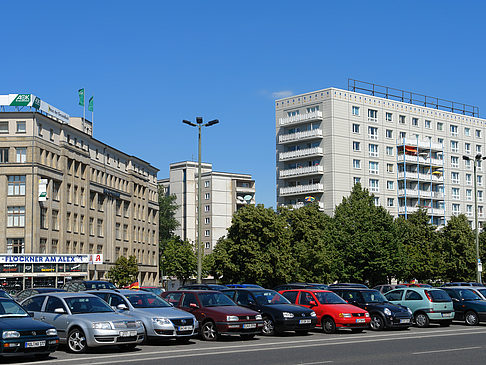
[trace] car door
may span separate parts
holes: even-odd
[[[201,311],[201,307],[199,302],[195,293],[189,292],[185,292],[183,295],[182,302],[181,300],[180,308],[186,311],[191,313],[195,316],[198,321],[200,321],[205,317],[204,312]]]
[[[46,323],[53,325],[57,329],[59,337],[62,339],[66,339],[67,335],[68,319],[68,313],[66,307],[61,299],[53,296],[48,296],[48,298],[44,308],[41,314],[40,319]],[[64,312],[62,313],[58,313],[61,308]]]
[[[404,290],[402,289],[396,289],[398,290],[393,290],[386,293],[385,296],[387,299],[389,301],[394,304],[401,305],[405,305],[402,300],[404,292]]]
[[[462,299],[459,293],[454,289],[441,289],[443,290],[451,297],[455,314],[455,319],[458,320],[463,320],[464,318],[464,309],[461,303]]]
[[[239,305],[240,306],[246,307],[260,312],[261,310],[257,304],[255,299],[252,293],[248,291],[244,290],[237,290],[236,292],[235,299],[235,303]]]
[[[427,307],[424,303],[424,299],[421,294],[417,291],[412,289],[407,289],[404,298],[403,302],[405,306],[411,309],[413,313],[420,309],[428,309],[425,307]]]
[[[33,318],[37,320],[40,320],[42,307],[46,297],[45,295],[39,295],[41,296],[37,296],[29,298],[24,301],[22,305],[28,311],[26,312],[32,313],[34,314]]]

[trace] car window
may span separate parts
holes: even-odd
[[[38,312],[41,311],[42,305],[46,297],[47,296],[35,296],[37,297],[28,298],[23,304],[24,308],[28,311],[34,312]]]
[[[174,305],[177,305],[179,302],[182,295],[182,293],[170,293],[166,295],[165,298],[168,302]]]
[[[65,312],[67,312],[65,307],[63,303],[59,298],[50,296],[49,298],[48,296],[48,300],[44,311],[50,313],[55,313],[55,309],[60,308],[64,309]]]
[[[138,308],[157,308],[170,307],[170,304],[161,298],[156,295],[152,293],[146,292],[142,292],[134,294],[126,294],[125,296],[130,303],[131,303],[133,307]]]
[[[198,302],[194,293],[185,293],[182,302],[181,306],[184,307],[189,308],[190,306],[190,304],[194,304],[198,305]]]
[[[298,292],[296,291],[287,291],[282,293],[282,295],[292,303],[296,303],[297,296]]]
[[[358,291],[346,290],[348,291],[343,291],[342,294],[343,299],[349,302],[359,302],[357,303],[363,302],[363,300],[360,292]]]
[[[486,297],[486,289],[477,289],[482,295]]]
[[[233,290],[229,290],[231,291],[224,291],[223,294],[224,294],[230,298],[231,299],[233,299],[235,295],[235,291]]]
[[[407,290],[405,297],[405,300],[421,300],[423,299],[421,295],[417,292],[413,290]]]
[[[404,290],[395,290],[385,294],[385,297],[390,301],[400,301],[402,297]]]
[[[198,296],[202,306],[204,307],[221,306],[234,306],[235,304],[232,300],[223,294],[219,292],[209,292],[207,293],[199,293]]]
[[[20,302],[29,297],[32,295],[32,289],[26,289],[18,294],[16,298]]]
[[[283,296],[277,292],[272,290],[263,290],[261,291],[256,291],[253,293],[255,296],[256,302],[260,305],[266,305],[285,304],[289,304],[290,302]]]
[[[472,290],[470,289],[460,289],[459,292],[460,295],[463,300],[467,301],[478,300],[482,300],[482,298]]]
[[[426,290],[425,293],[430,299],[431,297],[431,301],[436,302],[451,302],[451,299],[449,295],[445,291],[438,289],[440,290]]]
[[[331,292],[314,292],[314,294],[320,304],[346,304],[346,301],[336,294]]]
[[[116,307],[121,304],[127,305],[127,304],[123,298],[121,296],[113,294],[109,294],[108,297],[108,304],[113,307]]]
[[[94,296],[88,297],[74,297],[64,298],[72,314],[91,313],[96,313],[113,312],[113,309],[104,301],[98,297]]]
[[[235,299],[236,304],[245,306],[250,305],[250,303],[251,301],[253,305],[254,303],[254,302],[251,297],[249,293],[249,292],[242,290],[244,291],[238,291],[236,295],[236,301]]]
[[[24,317],[28,316],[28,314],[25,310],[24,308],[23,308],[13,300],[9,299],[3,299],[5,300],[0,300],[0,317]]]
[[[299,300],[299,304],[304,305],[310,305],[310,302],[314,300],[314,299],[310,293],[306,292],[300,292]]]

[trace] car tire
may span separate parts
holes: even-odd
[[[370,327],[372,330],[379,331],[384,329],[385,327],[385,321],[383,317],[381,315],[377,314],[372,314],[371,316]]]
[[[250,340],[254,338],[255,336],[255,334],[241,334],[240,336],[242,340]]]
[[[276,333],[275,328],[275,324],[273,320],[270,316],[264,316],[263,319],[263,325],[262,334],[268,336],[274,335]]]
[[[119,349],[123,351],[130,351],[134,350],[137,346],[137,344],[125,344],[121,345],[118,345]]]
[[[479,324],[479,317],[477,313],[473,311],[469,311],[465,313],[465,321],[466,325],[470,326],[474,326]]]
[[[336,332],[336,325],[333,319],[329,317],[326,317],[321,320],[322,331],[327,334],[332,334]]]
[[[85,335],[83,331],[79,328],[74,328],[69,332],[67,340],[67,346],[70,352],[79,354],[84,353],[86,352],[88,348]]]
[[[426,313],[420,312],[416,314],[415,313],[414,321],[415,319],[415,324],[420,328],[425,328],[429,326],[430,322],[430,321]]]
[[[441,321],[440,324],[441,327],[448,327],[450,326],[452,321],[451,320],[447,320],[445,321]]]
[[[211,321],[206,321],[201,327],[201,331],[200,329],[202,339],[206,341],[216,341],[218,337],[217,329],[215,323]]]

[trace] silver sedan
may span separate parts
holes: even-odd
[[[124,349],[132,349],[144,340],[144,325],[139,321],[116,312],[102,300],[98,297],[87,293],[79,293],[62,292],[60,293],[53,293],[39,294],[26,299],[21,303],[28,312],[33,313],[34,318],[54,326],[57,330],[60,342],[67,344],[69,351],[76,353],[84,353],[90,347],[95,347],[111,345],[117,345]]]

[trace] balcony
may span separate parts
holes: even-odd
[[[405,207],[406,206],[400,206],[398,210],[399,214],[405,214],[405,211],[408,215],[409,214],[413,213],[419,210],[419,207],[413,207],[409,206]]]
[[[298,176],[300,176],[318,174],[323,174],[323,166],[309,166],[305,167],[297,168],[292,169],[280,170],[279,174],[280,178],[288,178]]]
[[[302,202],[298,202],[297,204],[288,205],[293,209],[298,209],[306,205],[306,204]],[[322,202],[318,202],[319,208],[319,209],[323,210],[324,208],[324,203]]]
[[[304,114],[300,114],[293,116],[282,118],[279,119],[279,125],[282,126],[301,123],[306,122],[318,120],[322,120],[323,115],[321,111],[316,111],[314,112],[306,113]]]
[[[444,193],[442,192],[430,191],[414,189],[408,189],[400,189],[398,192],[398,196],[417,197],[418,199],[419,195],[421,198],[428,199],[443,200],[444,198]]]
[[[293,195],[301,194],[305,193],[314,192],[322,192],[323,190],[323,184],[317,184],[301,185],[290,187],[280,188],[280,196]]]
[[[432,174],[423,174],[421,173],[419,174],[415,172],[408,172],[408,170],[405,174],[405,172],[399,172],[398,175],[398,179],[405,179],[405,178],[409,180],[418,180],[426,182],[442,183],[443,181],[443,176],[439,176]]]
[[[437,151],[442,151],[443,149],[442,145],[441,144],[432,142],[427,140],[423,141],[418,141],[418,143],[417,144],[417,139],[413,139],[401,138],[397,140],[397,144],[399,145],[403,145],[403,144],[411,146],[416,146],[422,149],[429,149]]]
[[[322,138],[323,133],[322,129],[312,129],[314,130],[303,131],[289,134],[281,135],[279,137],[279,143],[286,143],[304,140],[318,138]]]
[[[279,154],[279,161],[297,159],[314,155],[322,155],[323,153],[323,148],[319,147],[312,147],[314,148],[310,148],[292,151],[287,152],[283,152]]]
[[[434,158],[428,158],[430,157],[425,158],[420,156],[406,155],[402,155],[397,156],[397,161],[399,162],[403,162],[405,158],[406,163],[407,162],[411,162],[413,164],[417,164],[430,165],[439,167],[443,166],[443,160],[438,159]]]
[[[443,216],[445,213],[444,209],[438,208],[431,208],[429,209],[428,210],[428,214],[431,215],[439,216]]]

